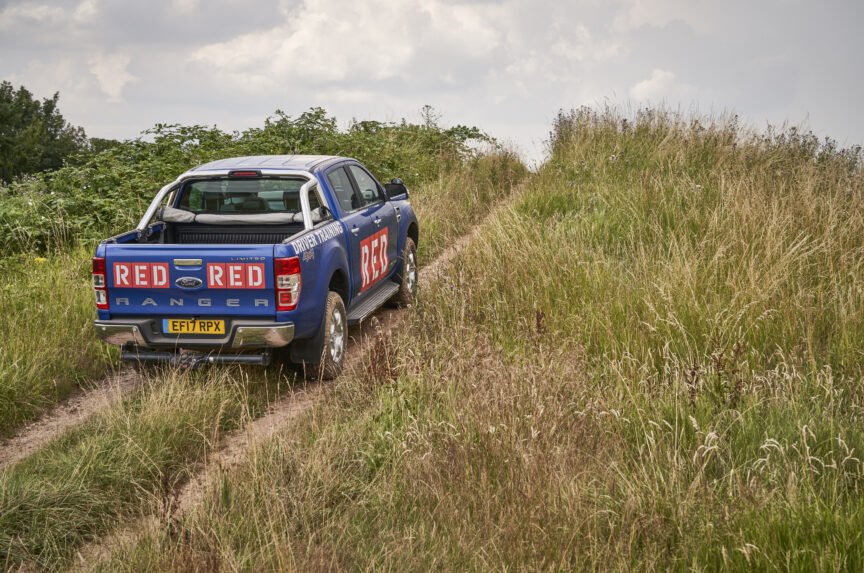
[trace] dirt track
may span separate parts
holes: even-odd
[[[6,440],[0,447],[0,469],[21,460],[66,430],[83,422],[90,416],[114,401],[121,399],[135,388],[139,379],[133,370],[126,368],[115,374],[110,375],[98,382],[90,389],[74,395],[58,405],[44,416],[24,426],[13,437]]]
[[[125,368],[119,372],[94,383],[92,388],[70,397],[45,415],[24,426],[12,437],[0,444],[0,469],[23,459],[66,430],[83,422],[90,416],[114,401],[121,399],[134,389],[140,381],[140,377],[131,369]],[[270,413],[250,423],[244,432],[227,438],[222,449],[214,457],[214,462],[231,464],[237,451],[242,451],[253,441],[269,435],[313,402],[318,389],[314,386],[308,386],[305,390],[291,393],[285,396],[275,404]],[[393,310],[384,310],[376,313],[377,326],[370,320],[354,332],[345,357],[349,366],[363,356],[359,348],[363,339],[370,338],[369,328],[380,328],[387,333],[398,321],[399,313]],[[431,263],[421,268],[419,272],[420,284],[428,284],[437,280],[441,269],[454,258],[473,236],[472,233],[463,237],[442,253]],[[195,479],[186,486],[191,491],[196,490]],[[183,495],[195,497],[192,493]]]
[[[250,446],[271,436],[313,405],[320,393],[321,383],[315,383],[302,390],[289,393],[276,402],[268,413],[246,425],[242,430],[226,438],[220,449],[212,454],[207,467],[187,482],[179,491],[174,513],[180,515],[199,504],[207,490],[211,479],[215,476],[217,469],[227,469],[239,463]],[[404,315],[398,310],[385,309],[377,311],[374,316],[352,331],[346,352],[345,372],[349,372],[362,360],[364,348],[373,343],[379,331],[387,334],[398,325]],[[442,253],[433,262],[419,269],[419,285],[428,285],[438,280],[443,269],[473,237],[472,233],[463,237]]]
[[[323,388],[322,384],[316,382],[286,394],[273,404],[267,414],[246,424],[243,429],[224,438],[218,450],[214,451],[200,471],[180,488],[169,512],[170,517],[176,519],[195,507],[201,502],[218,470],[229,469],[241,462],[251,446],[273,435],[315,404]],[[94,384],[93,388],[74,396],[55,407],[53,411],[26,426],[0,446],[0,469],[23,459],[66,430],[83,422],[90,416],[133,391],[141,379],[132,369],[127,368]],[[378,332],[388,333],[402,320],[404,310],[382,309],[358,328],[352,328],[346,354],[346,372],[350,373],[362,360],[364,348],[373,343]],[[137,537],[149,527],[153,527],[158,518],[152,515],[141,517],[123,525],[103,539],[82,548],[78,553],[76,566],[85,567],[109,553],[111,547]],[[420,268],[419,281],[421,288],[438,280],[444,267],[455,258],[481,227],[477,225],[473,233],[464,236],[443,252],[431,263]]]

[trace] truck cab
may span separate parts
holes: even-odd
[[[104,341],[121,346],[123,359],[197,366],[206,363],[233,363],[268,364],[274,353],[315,370],[324,378],[333,377],[341,370],[349,324],[357,324],[389,300],[408,305],[417,292],[416,249],[419,228],[404,185],[397,179],[383,186],[359,161],[337,156],[261,156],[224,159],[202,165],[185,172],[158,192],[136,229],[101,241],[93,260],[93,280],[97,309],[96,332]]]

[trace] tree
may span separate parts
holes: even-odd
[[[83,129],[69,124],[60,113],[58,108],[59,92],[39,102],[23,85],[15,90],[10,82],[5,81],[0,84],[0,181],[9,181],[17,176],[61,167],[65,158],[71,154],[87,149],[87,139]]]

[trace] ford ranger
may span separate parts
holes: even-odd
[[[120,346],[123,359],[143,363],[160,362],[192,367],[207,363],[239,363],[268,365],[274,353],[309,368],[323,379],[337,376],[343,365],[349,325],[359,323],[387,301],[409,305],[416,294],[418,223],[408,199],[408,190],[398,178],[383,186],[358,160],[332,156],[258,156],[218,160],[186,171],[158,192],[135,230],[102,241],[93,259],[93,284],[98,315],[94,331],[106,342]]]

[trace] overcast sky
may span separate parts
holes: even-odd
[[[559,109],[607,103],[662,102],[688,109],[694,103],[703,111],[731,109],[756,124],[808,121],[810,128],[850,145],[864,142],[864,1],[744,0],[584,0],[563,1],[389,0],[114,0],[32,1],[0,0],[0,77],[44,97],[60,91],[63,116],[95,137],[132,138],[155,123],[214,124],[229,130],[258,126],[278,108],[293,116],[319,105],[345,123],[350,119],[419,120],[419,108],[428,103],[443,114],[442,124],[475,124],[500,139],[514,143],[528,158],[541,157],[551,122]]]

